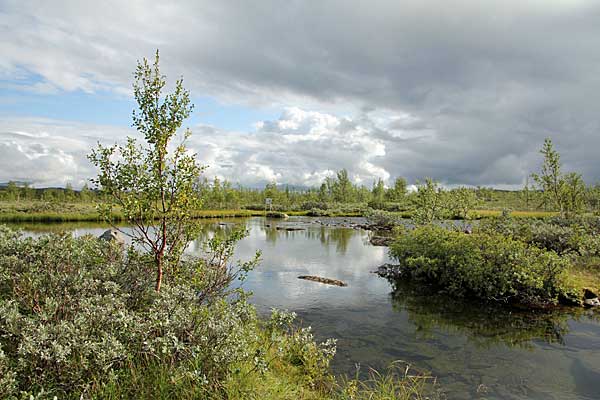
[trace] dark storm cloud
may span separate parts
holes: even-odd
[[[5,39],[1,44],[0,76],[9,76],[24,69],[44,77],[44,86],[65,90],[113,90],[127,94],[134,61],[160,47],[166,74],[173,76],[183,74],[194,93],[216,96],[225,101],[257,105],[297,106],[324,115],[352,114],[347,118],[338,118],[339,126],[326,128],[331,135],[329,144],[356,151],[364,167],[349,165],[362,180],[368,173],[384,177],[407,176],[411,181],[428,175],[450,184],[519,185],[539,162],[538,150],[545,136],[553,137],[567,169],[581,170],[588,181],[600,180],[600,168],[595,152],[600,144],[600,51],[600,3],[591,1],[339,1],[185,2],[158,4],[116,2],[111,5],[70,2],[3,2],[0,31]],[[237,144],[216,140],[210,146],[213,156],[240,163],[248,179],[300,179],[304,176],[315,177],[350,164],[352,157],[344,151],[330,157],[328,168],[315,161],[315,153],[298,146],[294,158],[287,157],[291,169],[280,168],[288,152],[276,147],[268,153],[242,136]],[[260,131],[249,135],[252,140],[268,140],[291,132],[276,121],[265,121]],[[307,116],[296,133],[321,140],[308,132],[322,123]],[[376,147],[366,146],[369,139]]]

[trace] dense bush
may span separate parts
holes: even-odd
[[[590,217],[581,217],[569,218],[557,217],[538,220],[530,219],[501,217],[481,221],[478,230],[485,233],[501,234],[526,243],[562,254],[574,252],[581,255],[590,256],[600,255],[600,218]]]
[[[282,352],[305,370],[306,375],[317,379],[324,375],[335,348],[333,342],[318,346],[306,330],[290,331],[291,319],[278,313],[270,323],[271,331],[268,344],[263,338],[254,309],[247,302],[244,292],[227,290],[232,278],[242,276],[255,264],[254,260],[232,266],[225,265],[231,255],[236,238],[222,240],[216,239],[209,243],[207,258],[184,261],[176,278],[166,282],[160,293],[154,290],[147,260],[131,249],[126,256],[119,248],[92,237],[73,238],[69,235],[50,235],[37,238],[23,238],[16,232],[0,226],[0,398],[19,397],[44,393],[44,397],[91,397],[93,392],[107,383],[122,380],[123,371],[127,374],[132,365],[159,365],[171,372],[185,375],[190,384],[213,392],[221,387],[237,364],[249,363],[257,368],[268,368],[267,349],[276,341]]]
[[[401,219],[396,215],[386,211],[369,209],[365,214],[367,221],[372,228],[378,230],[390,230],[399,225]]]
[[[243,209],[255,211],[264,211],[268,208],[270,211],[281,212],[285,211],[289,211],[289,207],[284,206],[286,205],[277,204],[273,204],[270,206],[265,206],[265,204],[250,204],[242,207]]]
[[[436,226],[423,226],[399,236],[390,248],[391,255],[398,260],[403,271],[413,279],[432,283],[452,295],[462,297],[473,297],[491,301],[528,303],[533,304],[555,303],[562,297],[573,297],[565,282],[568,261],[555,253],[530,246],[523,242],[506,237],[500,234],[482,233],[470,235]]]
[[[333,215],[331,211],[323,209],[317,208],[312,208],[305,214],[308,216],[316,217],[331,216]]]
[[[318,210],[325,210],[329,209],[329,207],[328,203],[324,202],[316,201],[305,201],[307,202],[303,202],[300,206],[300,209],[306,211],[317,209]]]

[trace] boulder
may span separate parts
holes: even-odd
[[[126,242],[125,237],[125,235],[119,231],[115,229],[107,229],[103,234],[99,236],[99,238],[108,242],[114,242],[122,246],[124,246]]]
[[[593,298],[591,299],[585,299],[584,302],[584,306],[587,307],[596,307],[600,306],[600,300],[597,298]]]

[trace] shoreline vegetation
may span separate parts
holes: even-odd
[[[106,219],[96,211],[96,203],[67,202],[63,203],[35,200],[5,201],[0,200],[0,222],[14,223],[23,222],[51,223],[58,222],[102,222]],[[356,217],[366,216],[368,212],[368,207],[354,207],[348,210],[338,209],[326,210],[286,210],[270,211],[250,209],[206,209],[196,210],[191,213],[191,217],[196,219],[211,218],[245,217],[266,216],[270,214],[285,214],[289,216]],[[508,212],[510,216],[521,218],[545,218],[558,215],[558,212],[546,211],[528,211],[517,210]],[[499,217],[503,214],[503,210],[492,210],[476,209],[471,211],[470,218],[472,220]],[[389,214],[402,219],[411,219],[415,213],[411,211],[391,211]],[[110,216],[114,222],[127,222],[123,214],[116,211]],[[455,216],[447,219],[459,220],[463,218]]]

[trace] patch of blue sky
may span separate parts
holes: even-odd
[[[212,97],[205,96],[194,98],[193,100],[195,107],[192,117],[192,122],[213,126],[225,130],[242,132],[255,130],[254,126],[257,122],[278,119],[282,110],[278,108],[258,108],[234,104],[225,104]]]
[[[43,118],[107,125],[130,126],[132,111],[136,106],[133,98],[119,94],[111,90],[102,90],[91,93],[80,90],[72,91],[65,91],[54,87],[39,76],[22,70],[16,79],[6,80],[0,80],[0,116],[9,117],[20,117]],[[192,98],[195,108],[186,125],[191,127],[197,124],[210,125],[225,130],[242,131],[253,131],[255,123],[265,120],[272,120],[279,117],[282,109],[268,108],[257,108],[244,105],[232,104],[225,104],[212,97],[206,96]]]

